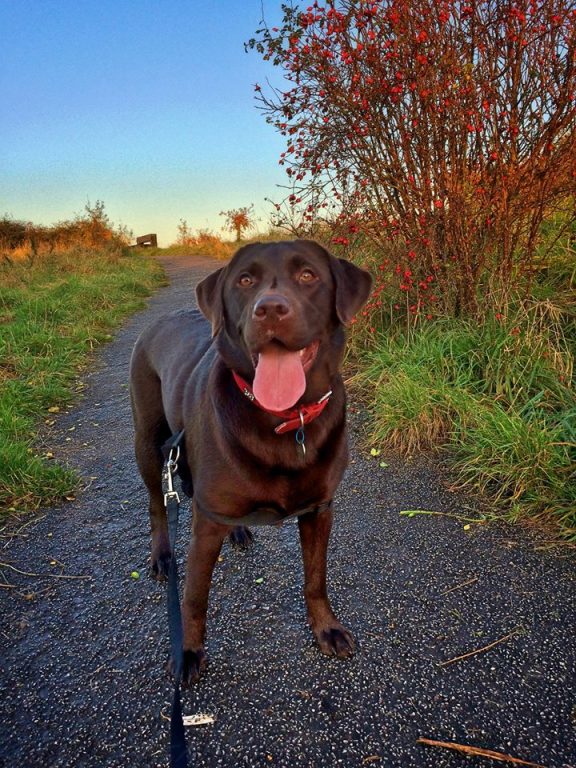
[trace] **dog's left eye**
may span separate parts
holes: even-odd
[[[238,284],[243,287],[248,287],[252,285],[254,281],[252,277],[248,274],[244,273],[238,278]]]
[[[309,269],[304,269],[300,274],[298,278],[300,282],[304,283],[308,283],[313,281],[316,279],[316,275]]]

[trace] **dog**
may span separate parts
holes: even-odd
[[[205,641],[206,610],[213,569],[226,535],[242,545],[252,540],[248,525],[272,523],[297,515],[305,578],[304,593],[309,623],[322,653],[346,658],[355,652],[355,639],[334,615],[327,595],[326,578],[327,547],[332,524],[332,500],[348,461],[345,415],[346,397],[340,370],[345,344],[345,326],[367,301],[373,283],[370,274],[347,261],[335,257],[313,240],[294,241],[249,244],[239,249],[228,264],[199,282],[196,291],[199,310],[186,309],[169,313],[143,332],[137,341],[131,358],[130,391],[135,430],[135,452],[140,473],[148,490],[152,540],[151,571],[158,580],[165,580],[173,554],[170,549],[161,478],[164,458],[162,448],[171,435],[184,430],[183,452],[179,461],[183,487],[192,498],[192,531],[182,605],[184,653],[182,683],[188,685],[198,679],[206,664]]]

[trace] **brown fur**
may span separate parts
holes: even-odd
[[[246,541],[247,531],[212,522],[200,510],[238,518],[266,504],[294,512],[332,499],[347,464],[344,387],[339,373],[344,346],[343,326],[367,300],[371,285],[369,274],[347,262],[334,258],[313,241],[252,244],[239,250],[228,265],[204,279],[197,287],[198,303],[205,317],[195,310],[183,310],[167,315],[143,333],[136,343],[131,364],[131,387],[137,463],[150,495],[153,572],[159,580],[166,576],[171,556],[161,484],[162,446],[171,434],[186,429],[184,480],[193,496],[193,532],[188,559],[183,604],[185,683],[197,679],[205,664],[204,642],[207,601],[213,568],[225,537],[230,533],[238,541]],[[257,407],[242,394],[232,379],[231,368],[250,382],[254,376],[253,355],[272,338],[294,351],[320,341],[317,356],[307,374],[303,403],[315,402],[329,390],[333,391],[329,404],[318,418],[306,426],[306,456],[296,446],[294,431],[280,436],[273,431],[281,420]],[[323,653],[346,657],[355,651],[352,635],[334,616],[326,592],[326,554],[332,521],[332,509],[298,517],[305,576],[305,596],[310,624]],[[238,281],[247,274],[252,282],[245,286]]]

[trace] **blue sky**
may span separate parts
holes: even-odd
[[[280,0],[223,0],[202,2],[167,0],[0,0],[0,43],[3,55],[0,70],[0,213],[46,225],[82,212],[87,201],[103,200],[112,222],[126,224],[136,235],[156,231],[163,246],[175,240],[179,218],[185,218],[191,227],[220,231],[224,222],[219,211],[254,203],[262,231],[266,228],[271,208],[263,199],[280,197],[275,186],[286,179],[277,161],[285,143],[255,107],[253,85],[279,75],[254,52],[245,53],[243,43],[254,35],[263,13],[270,24],[279,19]]]

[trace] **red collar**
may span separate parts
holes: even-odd
[[[320,415],[328,403],[332,391],[327,392],[318,402],[297,407],[281,411],[275,411],[268,409],[261,405],[255,397],[251,387],[241,376],[234,371],[232,371],[233,378],[241,392],[250,400],[262,410],[284,420],[281,424],[276,427],[274,431],[278,434],[283,434],[292,430],[297,430],[312,421]]]

